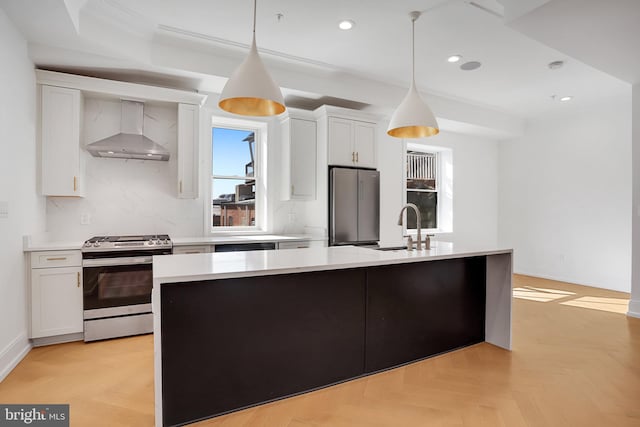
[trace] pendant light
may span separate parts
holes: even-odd
[[[218,104],[221,109],[231,113],[247,116],[269,116],[281,114],[285,111],[284,99],[280,89],[270,76],[257,51],[255,31],[256,27],[256,18],[257,0],[254,0],[253,23],[253,35],[252,44],[248,56],[229,78],[223,90]]]
[[[415,21],[420,17],[421,12],[414,11],[410,13],[412,25],[412,76],[411,85],[408,93],[404,99],[395,111],[392,117],[387,131],[388,135],[398,138],[416,138],[433,136],[439,133],[438,124],[431,110],[421,98],[416,88],[415,79]]]

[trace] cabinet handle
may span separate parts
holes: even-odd
[[[79,289],[80,285],[80,272],[77,272],[77,286]]]
[[[356,152],[356,163],[359,162],[359,152]]]
[[[73,191],[76,192],[77,190],[77,176],[74,176],[73,181]]]
[[[179,193],[182,193],[183,191],[183,184],[181,179],[179,182]]]
[[[67,257],[50,257],[45,259],[48,261],[63,261],[67,259]]]
[[[352,152],[352,162],[355,162],[355,152]]]

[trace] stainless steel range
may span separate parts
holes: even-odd
[[[152,255],[172,254],[172,243],[168,235],[139,235],[137,236],[97,236],[86,241],[82,247],[83,260],[84,341],[89,341],[148,333],[153,332],[153,317],[151,311],[152,269]]]

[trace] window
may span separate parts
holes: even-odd
[[[211,191],[212,195],[210,225],[212,230],[223,230],[229,227],[256,227],[257,199],[258,185],[260,178],[256,148],[259,130],[255,128],[246,127],[221,127],[213,126],[212,131],[212,160]]]
[[[439,185],[438,164],[439,157],[437,152],[428,152],[416,151],[409,149],[406,155],[406,202],[415,204],[419,209],[421,216],[421,229],[438,229],[438,209]],[[416,229],[416,217],[411,213],[407,215],[407,229]]]

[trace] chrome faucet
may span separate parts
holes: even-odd
[[[406,209],[410,207],[415,211],[416,217],[417,233],[416,250],[422,250],[421,227],[421,215],[417,206],[411,203],[407,203],[401,210],[398,221],[398,225],[402,226],[403,222],[403,214]]]

